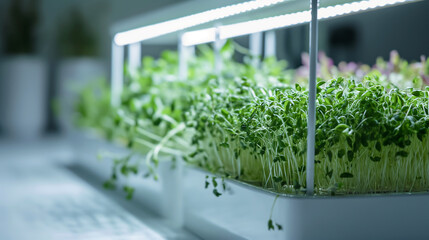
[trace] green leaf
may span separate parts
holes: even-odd
[[[340,151],[339,149],[337,154],[338,158],[342,158],[345,154],[346,153],[344,149],[340,149]]]
[[[221,196],[222,194],[218,192],[218,190],[217,189],[213,189],[213,194],[217,197]]]
[[[278,156],[274,158],[273,162],[277,162],[284,161],[282,162],[286,161],[286,160],[285,156]]]
[[[378,140],[375,146],[376,150],[378,150],[380,153],[381,149],[381,144]]]
[[[412,96],[413,95],[417,97],[423,97],[424,95],[424,93],[423,92],[419,90],[416,90],[412,92]]]
[[[212,183],[215,189],[218,185],[216,181],[216,177],[212,177]]]
[[[346,139],[347,140],[348,146],[351,148],[353,148],[353,144],[352,140],[348,135]]]
[[[275,230],[275,229],[272,219],[269,219],[268,222],[268,230]]]
[[[261,149],[260,154],[263,155],[265,154],[266,148],[264,145]]]
[[[273,180],[277,183],[282,182],[283,178],[282,180],[282,177],[273,177]]]
[[[132,165],[134,166],[129,166],[128,169],[128,171],[134,174],[134,175],[138,174],[138,165]]]
[[[340,178],[353,178],[353,174],[347,172],[343,172],[342,174],[341,172]]]
[[[114,181],[111,179],[108,180],[103,183],[103,188],[110,190],[112,190],[116,189],[116,185]]]
[[[404,151],[400,151],[396,152],[395,156],[398,157],[407,157],[408,156],[408,152]]]
[[[373,157],[370,157],[371,161],[376,162],[380,162],[381,161],[381,157],[377,156]]]
[[[327,92],[328,94],[334,91],[336,88],[332,87],[333,88],[329,88],[326,90],[326,94]]]
[[[229,115],[229,112],[225,109],[221,109],[221,113],[226,117],[230,116]]]
[[[319,87],[326,83],[325,81],[320,81],[317,83],[317,87]]]
[[[190,154],[189,155],[190,158],[194,158],[198,153],[199,155],[199,151],[196,151]]]
[[[154,120],[153,121],[154,126],[159,126],[162,121],[162,118],[157,118]]]
[[[127,148],[131,148],[130,149],[133,147],[134,143],[135,142],[131,139],[128,141]]]
[[[349,126],[345,124],[340,124],[336,126],[334,130],[336,131],[334,132],[341,133],[346,129],[350,127]]]
[[[299,190],[301,187],[301,186],[297,180],[296,181],[295,179],[294,184],[293,186],[295,190]]]
[[[127,200],[131,200],[133,196],[135,189],[132,187],[128,186],[124,186],[123,189],[126,194],[126,198]]]
[[[127,167],[124,163],[124,166],[123,164],[120,170],[120,171],[124,176],[128,176],[128,172],[129,172]]]

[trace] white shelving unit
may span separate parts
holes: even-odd
[[[207,1],[203,3],[196,1],[186,2],[148,15],[115,25],[112,29],[114,35],[112,43],[112,104],[117,105],[122,88],[122,72],[124,61],[125,46],[128,46],[129,65],[135,67],[139,66],[141,48],[153,43],[178,43],[180,77],[186,77],[187,56],[194,45],[212,42],[218,52],[224,40],[249,34],[251,41],[251,52],[259,56],[263,47],[267,56],[275,55],[275,39],[274,30],[301,24],[310,24],[310,69],[307,162],[307,196],[281,195],[277,202],[273,218],[284,227],[283,231],[267,231],[266,222],[276,194],[258,188],[234,181],[230,182],[234,194],[216,198],[201,186],[207,174],[191,168],[177,169],[174,182],[177,190],[176,195],[167,195],[178,203],[168,202],[174,206],[163,206],[162,215],[174,221],[176,227],[184,226],[205,239],[360,239],[364,238],[385,239],[429,239],[429,234],[426,230],[429,220],[429,194],[377,194],[361,196],[337,197],[313,196],[315,123],[316,115],[316,66],[318,34],[318,21],[381,8],[414,2],[416,0],[363,0],[359,1],[343,0],[314,0],[304,1],[292,0],[276,1],[272,0],[259,5],[263,1]],[[230,6],[240,6],[240,11],[225,13]],[[161,181],[170,181],[170,171],[164,176],[160,175]],[[166,208],[182,208],[169,216]],[[191,16],[199,16],[199,21],[188,22]],[[243,7],[251,3],[256,5],[243,12]],[[265,46],[262,46],[262,32],[265,32]],[[217,64],[216,68],[220,69],[221,65]],[[167,192],[161,191],[164,197]],[[229,5],[233,3],[245,5]],[[147,33],[156,29],[155,33]],[[146,194],[146,198],[154,197]],[[146,201],[143,197],[140,201]]]

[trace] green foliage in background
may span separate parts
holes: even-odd
[[[59,52],[61,56],[66,57],[97,56],[98,52],[98,40],[93,29],[91,29],[89,24],[86,20],[82,13],[76,8],[74,8],[67,14],[59,24],[58,29],[57,40]]]
[[[9,2],[9,7],[8,11],[5,11],[6,17],[3,24],[2,34],[4,46],[4,50],[6,54],[10,55],[15,54],[33,54],[36,50],[36,27],[38,23],[39,19],[38,13],[39,1],[37,0],[31,0],[24,3],[20,0],[13,0]]]

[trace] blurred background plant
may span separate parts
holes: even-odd
[[[398,51],[392,49],[388,62],[381,57],[378,57],[375,64],[371,67],[370,65],[353,62],[340,61],[338,65],[335,65],[333,60],[327,56],[324,52],[320,52],[318,57],[317,76],[322,79],[327,80],[339,77],[352,77],[358,81],[362,81],[365,75],[377,75],[385,86],[392,84],[397,87],[403,89],[411,87],[422,89],[427,85],[429,85],[429,59],[422,55],[419,61],[410,62],[400,57]],[[301,54],[302,66],[298,67],[295,72],[295,82],[305,86],[307,85],[309,73],[309,57],[308,53]]]
[[[99,55],[99,48],[100,44],[97,35],[88,19],[75,5],[70,11],[63,15],[57,26],[57,54],[60,60],[57,75],[57,82],[58,86],[57,93],[54,103],[54,110],[57,115],[60,130],[65,131],[71,131],[73,127],[72,120],[74,114],[73,105],[77,98],[78,92],[81,92],[84,86],[99,79],[105,80],[106,74],[106,68],[104,62]]]
[[[91,27],[88,23],[88,21],[80,11],[75,7],[60,21],[58,26],[57,37],[58,48],[58,52],[61,57],[66,57],[97,56],[99,53],[99,42],[97,38],[96,33]]]
[[[36,50],[37,37],[36,30],[39,20],[38,8],[39,4],[39,0],[29,0],[27,4],[20,0],[14,0],[10,3],[7,13],[6,11],[3,27],[3,38],[4,50],[6,55],[19,54],[25,54],[34,53]]]

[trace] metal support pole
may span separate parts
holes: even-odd
[[[258,67],[259,65],[259,61],[262,54],[262,32],[258,32],[250,35],[250,41],[249,43],[250,51],[252,55],[252,64],[254,67]]]
[[[111,102],[112,106],[119,106],[120,104],[120,100],[123,87],[123,75],[124,53],[124,48],[123,46],[119,46],[112,42],[112,53],[111,66],[112,70],[111,75]]]
[[[307,153],[306,176],[307,188],[307,194],[312,195],[314,191],[314,172],[315,150],[315,137],[316,115],[316,66],[317,62],[318,42],[318,19],[317,15],[318,5],[318,0],[310,0],[311,6],[310,38],[310,67],[309,86],[308,119],[307,126],[308,130]]]
[[[137,73],[136,72],[141,64],[141,44],[139,43],[135,43],[130,45],[129,46],[129,52],[128,56],[129,70],[131,74]]]
[[[179,79],[182,80],[186,79],[188,76],[188,64],[189,52],[186,46],[183,45],[182,37],[182,33],[179,38],[178,46],[179,60]]]
[[[220,38],[219,28],[217,27],[216,26],[215,40],[214,44],[215,62],[214,64],[215,72],[216,75],[220,76],[223,66],[222,66],[223,64],[222,57],[220,52],[223,45],[223,43],[221,39]]]
[[[265,33],[265,47],[264,51],[265,57],[276,57],[276,35],[274,30],[270,30]]]

